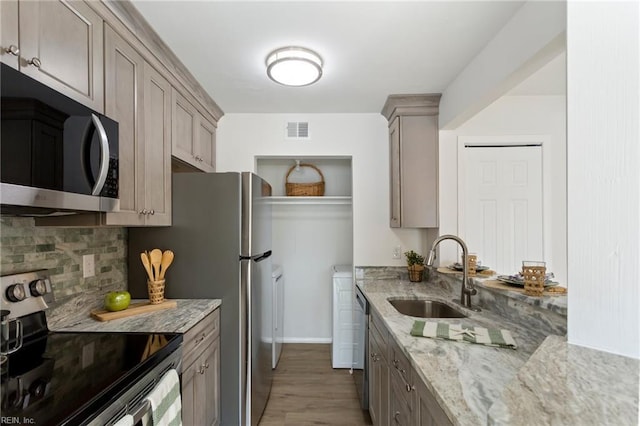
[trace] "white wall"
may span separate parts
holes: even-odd
[[[378,114],[227,114],[219,123],[217,139],[217,171],[245,170],[256,171],[256,157],[290,156],[303,158],[332,156],[351,157],[353,198],[352,205],[274,205],[273,241],[274,263],[282,264],[285,278],[285,313],[284,336],[286,342],[329,342],[332,336],[331,324],[332,264],[352,263],[356,265],[405,265],[404,260],[392,260],[391,255],[393,246],[400,245],[405,250],[412,248],[424,252],[422,231],[409,229],[393,230],[389,227],[389,185],[388,130],[386,118]],[[284,138],[287,121],[309,121],[311,141],[288,141]],[[272,185],[280,185],[287,169],[281,168],[282,177]],[[325,180],[331,176],[328,169]]]
[[[569,300],[568,338],[571,343],[640,359],[640,299],[639,282],[640,260],[640,115],[640,6],[638,2],[572,2],[568,4],[567,58],[568,80],[567,92],[568,114],[568,203]]]
[[[458,211],[457,174],[458,136],[488,136],[541,135],[548,137],[549,143],[543,146],[544,234],[545,245],[544,250],[549,269],[563,285],[567,283],[566,234],[566,98],[562,96],[504,96],[486,108],[455,130],[440,131],[440,232],[458,234]],[[456,260],[456,247],[443,245],[440,254],[441,264],[447,264]],[[503,273],[514,273],[517,271],[497,271]]]
[[[566,1],[527,1],[516,13],[513,17],[455,79],[449,85],[444,91],[440,106],[440,129],[453,130],[535,72],[551,58],[565,50]]]
[[[425,252],[423,232],[415,229],[404,229],[394,230],[389,227],[389,186],[388,127],[386,119],[381,114],[227,114],[220,120],[217,137],[217,171],[246,170],[255,171],[255,156],[351,156],[353,176],[353,261],[355,265],[367,266],[390,265],[404,266],[404,260],[393,260],[391,256],[392,248],[398,244],[405,250],[412,249]],[[287,121],[309,121],[312,141],[288,141],[284,138]]]

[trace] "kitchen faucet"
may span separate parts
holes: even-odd
[[[477,290],[473,286],[471,279],[468,276],[468,265],[467,261],[468,253],[468,249],[464,241],[460,238],[454,235],[447,234],[439,237],[433,242],[426,265],[428,266],[432,266],[436,256],[435,250],[439,243],[445,240],[454,240],[461,246],[463,253],[463,257],[462,261],[463,267],[463,276],[460,301],[458,302],[463,306],[478,312],[481,309],[477,308],[472,308],[471,303],[471,296],[477,294]]]

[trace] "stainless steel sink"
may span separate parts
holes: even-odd
[[[387,299],[398,312],[409,316],[425,318],[463,318],[467,317],[466,315],[454,308],[444,303],[432,300],[421,299],[415,300],[417,299]]]

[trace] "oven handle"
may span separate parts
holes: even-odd
[[[152,409],[150,401],[147,399],[145,399],[130,413],[133,417],[133,423],[134,425],[141,421],[147,414],[151,415],[151,409]]]

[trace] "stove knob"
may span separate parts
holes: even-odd
[[[41,398],[44,394],[46,390],[47,383],[48,382],[43,379],[39,378],[40,379],[37,379],[30,385],[29,390],[30,395],[35,399],[37,399]]]
[[[6,296],[9,301],[14,302],[19,302],[25,299],[26,295],[24,287],[22,283],[19,283],[8,286],[6,290]]]
[[[30,292],[32,296],[36,297],[45,295],[47,293],[47,289],[46,285],[45,280],[41,279],[37,279],[37,280],[32,281],[29,285]]]

